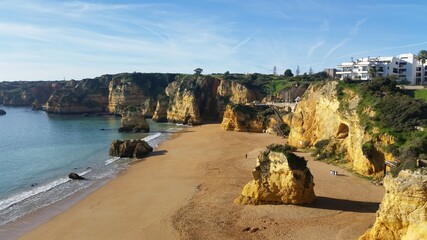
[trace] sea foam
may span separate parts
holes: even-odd
[[[0,211],[5,209],[11,206],[27,199],[41,193],[46,192],[54,188],[71,180],[67,177],[63,177],[54,180],[41,186],[35,187],[27,191],[21,192],[0,200]],[[82,176],[92,171],[88,170],[78,174]]]
[[[147,142],[151,141],[161,136],[163,134],[159,132],[156,133],[152,135],[150,135],[142,139],[143,140]]]

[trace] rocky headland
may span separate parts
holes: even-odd
[[[314,191],[314,184],[313,177],[307,166],[306,160],[292,153],[292,148],[286,145],[273,144],[268,147],[258,155],[255,169],[252,172],[254,179],[244,187],[240,196],[235,201],[235,203],[244,204],[296,204],[300,205],[314,202],[316,198]]]
[[[384,169],[384,164],[386,160],[392,160],[393,156],[379,148],[372,148],[373,154],[367,154],[365,147],[367,143],[375,143],[379,146],[386,146],[393,142],[393,138],[389,137],[385,134],[378,135],[377,137],[371,135],[367,130],[366,126],[362,124],[359,115],[357,111],[361,98],[358,94],[349,90],[345,90],[349,97],[344,103],[338,98],[337,91],[338,82],[329,82],[322,84],[314,84],[310,86],[292,114],[287,116],[286,120],[289,124],[291,129],[289,137],[289,144],[299,148],[315,147],[321,145],[324,155],[338,155],[341,159],[345,159],[350,163],[353,170],[358,173],[364,175],[372,175],[378,173],[382,173]],[[366,107],[365,111],[370,111],[370,107]],[[343,104],[347,107],[342,109]]]
[[[377,217],[374,225],[360,238],[361,240],[376,239],[427,239],[427,180],[426,169],[414,171],[408,170],[404,170],[399,173],[397,177],[389,175],[384,178],[384,185],[386,193],[381,203],[380,208],[377,213]]]
[[[109,82],[108,111],[111,113],[121,114],[122,110],[129,106],[139,106],[142,112],[145,117],[152,117],[156,108],[157,103],[159,96],[169,84],[174,81],[178,74],[145,73],[130,73],[132,74],[122,73],[113,76],[111,81]]]
[[[222,120],[227,104],[247,103],[256,100],[260,100],[263,96],[259,90],[250,88],[237,82],[233,82],[219,78],[209,76],[189,75],[180,78],[168,85],[163,95],[159,98],[156,110],[153,117],[154,120],[162,121],[166,120],[172,122],[196,125],[206,122],[217,122]]]
[[[79,81],[72,80],[67,82],[65,86],[55,91],[50,97],[46,104],[45,109],[46,113],[65,114],[73,114],[92,113],[107,112],[108,98],[108,84],[112,77],[111,75],[104,75],[94,79],[86,79]]]
[[[46,102],[55,90],[59,89],[65,85],[66,81],[17,81],[15,82],[0,82],[0,104],[6,106],[30,106],[36,101],[42,104],[46,103]]]

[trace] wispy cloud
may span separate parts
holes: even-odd
[[[328,51],[325,56],[324,59],[328,58],[329,57],[338,49],[342,47],[348,43],[351,39],[350,38],[346,38],[342,40]]]
[[[350,33],[352,35],[357,35],[361,26],[367,21],[367,20],[366,16],[365,18],[358,20],[355,25],[351,28]]]
[[[312,46],[308,49],[307,56],[310,57],[312,56],[316,49],[317,49],[324,45],[325,41],[321,40],[319,41],[318,41]]]
[[[329,20],[324,20],[321,25],[319,29],[320,32],[325,32],[329,31],[329,24],[330,26]]]

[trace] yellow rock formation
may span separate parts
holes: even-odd
[[[385,136],[381,139],[373,139],[361,124],[357,112],[357,108],[360,101],[360,97],[349,90],[345,90],[348,97],[346,100],[346,106],[340,110],[340,101],[338,100],[336,88],[338,82],[328,82],[322,85],[313,85],[308,88],[303,98],[298,104],[293,114],[283,120],[289,123],[291,130],[288,143],[299,148],[313,147],[316,142],[323,140],[327,140],[334,144],[337,151],[342,152],[345,157],[352,165],[353,170],[363,175],[371,175],[383,171],[384,167],[384,161],[387,159],[393,159],[391,155],[385,153],[380,149],[375,147],[368,159],[363,152],[363,144],[372,141],[380,146],[383,139],[385,145],[393,140]]]
[[[313,202],[315,199],[313,177],[307,167],[304,159],[297,157],[291,153],[284,154],[283,152],[277,151],[269,146],[266,150],[260,153],[257,159],[257,165],[253,172],[254,179],[244,187],[240,196],[235,201],[235,203],[242,204],[266,204],[271,203],[275,204],[279,203],[288,204],[305,204]],[[277,146],[284,146],[282,145],[274,145]]]
[[[380,208],[377,213],[377,217],[374,226],[370,229],[360,238],[361,240],[380,239],[427,239],[427,175],[420,172],[421,171],[413,172],[406,170],[399,172],[398,177],[394,178],[390,175],[384,177],[384,185],[386,189],[386,193],[382,201]]]
[[[223,120],[221,124],[222,129],[227,131],[246,132],[256,132],[260,133],[265,131],[266,126],[264,126],[264,121],[256,116],[252,116],[249,114],[244,113],[240,111],[235,111],[231,105],[227,105],[226,109],[224,113]],[[246,106],[247,108],[251,108],[250,106]]]

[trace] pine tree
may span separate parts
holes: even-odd
[[[299,65],[298,64],[295,74],[296,72],[296,76],[298,76],[300,73]]]

